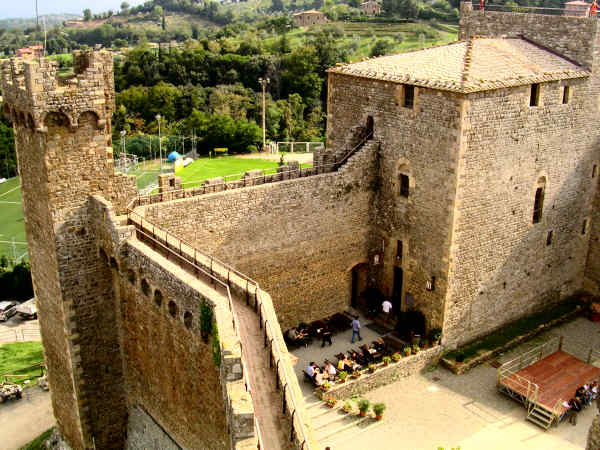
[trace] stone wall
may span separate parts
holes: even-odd
[[[361,395],[375,389],[395,382],[401,379],[417,374],[432,364],[436,363],[444,350],[440,345],[426,350],[421,350],[418,354],[405,357],[397,362],[391,362],[388,366],[378,365],[378,369],[372,373],[366,373],[355,379],[348,377],[346,382],[342,384],[337,384],[324,395],[328,396],[332,396],[340,400],[347,399],[354,396]]]
[[[143,407],[177,444],[184,448],[210,449],[224,449],[234,445],[236,441],[253,436],[254,428],[252,401],[245,389],[242,377],[241,351],[239,340],[232,327],[232,317],[227,306],[227,297],[201,282],[175,264],[160,256],[138,241],[128,241],[124,250],[119,287],[121,306],[121,325],[123,329],[123,349],[126,371],[127,399],[130,410],[137,405]],[[221,367],[215,365],[212,354],[212,335],[204,342],[200,334],[201,306],[203,300],[212,309],[218,329],[222,358]]]
[[[138,406],[133,405],[129,410],[128,423],[127,440],[125,448],[131,450],[161,449],[162,450],[180,450],[181,448],[153,418],[148,413]]]
[[[600,415],[597,415],[594,419],[588,433],[588,440],[586,450],[596,450],[600,449]]]
[[[345,309],[350,304],[352,265],[368,260],[374,165],[376,147],[367,146],[346,163],[344,169],[337,173],[326,174],[210,194],[204,196],[149,206],[144,209],[146,219],[187,241],[206,254],[213,255],[254,279],[271,295],[283,330],[302,321],[308,322]]]
[[[593,174],[598,155],[597,148],[598,133],[587,125],[597,116],[596,100],[598,93],[595,82],[584,80],[542,83],[541,88],[541,105],[536,107],[529,106],[530,86],[471,94],[464,99],[464,122],[460,160],[456,219],[452,246],[449,301],[446,308],[444,331],[444,345],[465,343],[517,319],[553,304],[582,288],[590,232],[589,226],[592,210],[592,202],[598,183],[598,170]],[[533,224],[534,197],[540,180],[545,180],[542,219]],[[566,105],[562,101],[563,85],[571,86],[571,99]],[[588,220],[588,229],[583,233],[584,220]]]
[[[123,384],[123,375],[110,267],[98,252],[89,211],[89,197],[97,194],[123,199],[132,192],[128,187],[135,186],[133,178],[113,175],[110,120],[114,106],[112,56],[106,52],[74,52],[75,75],[68,78],[57,77],[57,63],[46,59],[25,61],[20,59],[3,62],[0,67],[0,81],[4,99],[4,112],[13,122],[22,188],[25,222],[42,335],[45,343],[45,358],[52,387],[53,410],[60,428],[73,448],[90,448],[94,445],[103,448],[121,448],[124,441],[127,414]]]
[[[581,17],[524,13],[473,10],[471,2],[461,2],[460,9],[460,24],[459,39],[463,40],[473,36],[482,35],[498,37],[505,36],[517,37],[521,35],[573,61],[590,71],[594,68],[598,54],[598,22],[595,17]]]
[[[460,122],[460,104],[456,95],[423,88],[415,88],[415,104],[413,109],[402,107],[402,84],[329,73],[329,80],[327,146],[324,157],[329,161],[335,155],[336,159],[353,143],[349,136],[349,130],[365,127],[369,116],[373,117],[374,140],[380,144],[377,172],[379,178],[376,190],[376,209],[374,215],[377,235],[373,237],[373,245],[382,258],[379,275],[379,286],[385,295],[391,296],[393,292],[395,266],[403,270],[403,289],[401,306],[405,308],[407,292],[414,298],[414,306],[426,315],[429,326],[441,327],[448,271],[448,251],[450,243],[456,180],[456,163]],[[400,196],[400,173],[409,175],[409,197]],[[397,258],[398,240],[403,242],[403,257]],[[426,284],[435,276],[434,289],[429,291]],[[396,309],[401,305],[394,301]]]

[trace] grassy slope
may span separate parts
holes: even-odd
[[[45,450],[46,448],[44,442],[51,436],[53,431],[54,431],[54,427],[53,427],[43,433],[25,446],[22,447],[18,450]]]
[[[27,250],[26,244],[19,244],[19,242],[26,242],[22,205],[21,204],[21,194],[19,186],[19,178],[15,177],[0,185],[0,214],[1,218],[0,223],[0,241],[10,241],[14,238],[16,242],[16,251],[19,256]],[[0,242],[0,255],[4,254],[12,258],[12,246],[8,243]],[[15,204],[8,202],[17,202]]]
[[[40,376],[40,368],[36,368],[25,371],[20,371],[20,369],[42,362],[43,360],[42,342],[23,342],[19,343],[7,344],[0,346],[0,374],[12,374],[27,375],[27,378],[23,377],[17,377],[9,380],[15,382],[21,382],[26,379],[34,380]]]

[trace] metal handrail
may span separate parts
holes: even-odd
[[[312,167],[302,168],[291,170],[284,172],[275,172],[253,177],[244,177],[209,185],[205,184],[193,187],[174,190],[170,190],[153,194],[141,195],[136,196],[128,206],[129,210],[139,206],[144,206],[148,204],[153,204],[163,202],[163,196],[167,195],[171,197],[176,197],[184,193],[181,198],[185,198],[185,192],[189,192],[193,188],[202,188],[203,192],[199,195],[204,195],[207,193],[219,192],[218,189],[224,186],[226,187],[231,183],[240,183],[249,184],[256,180],[262,179],[265,184],[283,180],[273,180],[273,175],[281,174],[282,178],[287,175],[293,173],[299,173],[299,178],[303,178],[303,172],[312,172],[313,175],[317,175],[322,170],[329,167],[334,168],[337,163],[331,163],[327,164],[315,165]],[[207,180],[199,180],[183,183],[181,185],[201,183]],[[231,176],[237,176],[240,174],[228,175]],[[267,182],[267,176],[271,177]],[[193,197],[199,194],[194,194]],[[158,199],[155,201],[152,199]]]
[[[350,157],[358,150],[374,135],[374,131],[371,131],[364,136],[358,144],[357,144],[349,151],[338,161],[334,163],[334,167],[338,168],[339,167]]]
[[[239,328],[234,310],[233,303],[229,287],[230,273],[233,273],[247,282],[247,286],[246,290],[249,294],[249,284],[254,284],[254,290],[255,300],[260,306],[259,310],[262,315],[263,309],[263,302],[259,300],[260,296],[260,288],[258,283],[254,280],[230,266],[213,257],[197,251],[195,247],[179,238],[156,226],[135,211],[128,207],[127,213],[128,221],[132,223],[136,226],[136,230],[151,239],[172,254],[183,260],[188,264],[200,271],[211,279],[226,287],[229,306],[232,313],[234,329],[238,332]],[[290,399],[294,407],[294,411],[298,418],[300,433],[304,440],[302,447],[306,444],[306,448],[309,448],[307,434],[304,428],[304,424],[293,394],[290,394]],[[214,276],[214,262],[227,270],[228,283],[225,283],[218,278]],[[198,254],[210,260],[211,274],[197,264],[198,261],[197,256]],[[275,346],[271,346],[271,354],[279,360],[283,359],[283,353],[279,346],[278,341],[275,339]],[[194,250],[194,263],[182,254],[182,243]],[[173,239],[180,242],[179,249],[180,253],[178,253],[168,246],[169,236]],[[151,225],[153,230],[153,236],[151,236],[144,231],[144,221]],[[166,245],[156,239],[156,230],[164,234]],[[264,324],[270,331],[273,337],[276,333],[268,320],[265,320]],[[289,375],[284,368],[283,374],[286,384],[290,382]],[[131,217],[136,216],[141,219],[138,225]],[[297,428],[292,420],[291,425],[293,429]],[[242,359],[244,353],[242,349]],[[258,438],[261,439],[260,432]],[[247,380],[248,385],[251,383]],[[279,373],[275,374],[279,377]]]

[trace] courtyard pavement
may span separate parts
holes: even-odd
[[[486,362],[463,375],[455,375],[441,366],[429,371],[372,391],[364,396],[373,402],[384,402],[387,406],[383,421],[374,428],[355,428],[321,444],[330,445],[332,450],[375,449],[380,450],[429,449],[436,450],[441,447],[447,450],[460,446],[460,450],[503,449],[517,449],[564,450],[585,448],[588,430],[597,411],[595,407],[589,407],[579,414],[577,425],[573,426],[565,422],[546,431],[525,420],[527,410],[520,404],[496,391],[496,369]],[[583,318],[578,318],[571,322],[544,333],[498,358],[499,362],[506,362],[527,350],[560,335],[565,336],[565,349],[578,348],[583,355],[591,347],[600,348],[600,325]]]

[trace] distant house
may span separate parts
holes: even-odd
[[[564,15],[573,16],[587,16],[590,8],[591,4],[584,1],[578,0],[567,2],[566,1],[565,6]]]
[[[307,26],[319,24],[324,24],[330,21],[326,17],[322,12],[314,10],[308,10],[293,14],[293,18],[295,25],[300,26]]]
[[[360,8],[362,12],[366,15],[370,16],[374,16],[380,14],[381,12],[381,5],[376,1],[372,0],[368,0],[360,4]]]
[[[42,57],[44,54],[44,49],[42,45],[36,45],[18,49],[16,52],[16,56],[22,58],[28,59],[38,57]]]

